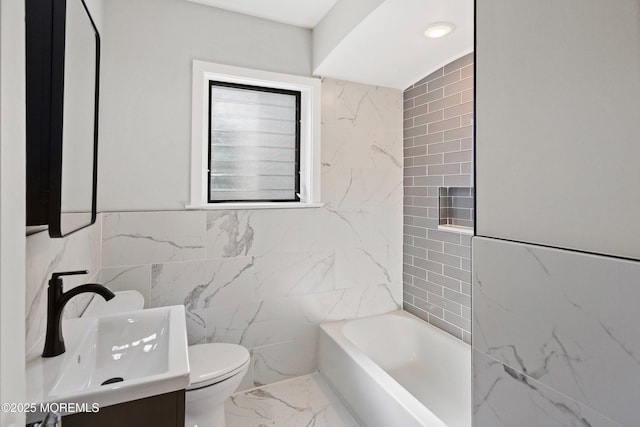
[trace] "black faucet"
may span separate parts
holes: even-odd
[[[85,284],[74,288],[68,291],[63,293],[63,287],[62,276],[86,274],[89,272],[88,271],[77,271],[53,273],[48,285],[48,296],[47,319],[46,339],[42,357],[52,357],[57,356],[65,352],[65,346],[61,326],[61,320],[63,308],[70,299],[79,294],[87,292],[95,293],[101,296],[107,301],[115,297],[114,293],[104,286],[99,284]]]

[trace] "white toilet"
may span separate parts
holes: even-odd
[[[186,388],[185,427],[225,427],[224,402],[237,388],[248,369],[250,357],[248,350],[240,345],[219,343],[193,345],[188,348],[190,371],[190,385]]]

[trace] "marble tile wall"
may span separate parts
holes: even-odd
[[[61,239],[51,239],[46,231],[31,235],[26,237],[26,352],[27,360],[39,356],[42,352],[46,327],[47,293],[48,282],[54,272],[81,270],[89,270],[86,276],[70,276],[63,279],[65,291],[69,289],[84,283],[98,281],[100,272],[102,243],[101,238],[102,217],[100,213],[95,224]],[[66,318],[79,316],[93,296],[89,294],[83,294],[72,299],[65,307],[63,316]]]
[[[136,289],[142,292],[149,307],[179,304],[186,305],[189,343],[222,342],[240,343],[250,349],[253,363],[241,389],[265,384],[313,372],[316,368],[316,336],[319,323],[380,313],[398,309],[402,300],[401,274],[402,194],[402,91],[326,79],[322,83],[322,208],[194,211],[173,211],[105,213],[103,217],[102,281],[115,290]]]
[[[539,426],[543,419],[546,426],[636,426],[640,417],[640,343],[637,326],[640,322],[637,304],[640,299],[640,262],[484,238],[473,238],[473,270],[474,426]]]
[[[407,311],[469,343],[471,338],[471,262],[470,235],[449,231],[439,231],[439,187],[470,187],[472,183],[472,128],[474,97],[473,52],[457,59],[428,75],[404,91],[404,194],[403,305]],[[472,209],[459,210],[464,225],[472,225]]]

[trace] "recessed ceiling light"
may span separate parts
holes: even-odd
[[[455,28],[454,24],[448,23],[436,23],[431,25],[426,29],[424,33],[425,37],[432,38],[440,38],[445,36],[451,33]]]

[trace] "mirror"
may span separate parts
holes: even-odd
[[[98,99],[100,52],[100,39],[98,31],[84,0],[55,0],[51,2],[28,0],[26,4],[27,32],[27,226],[48,226],[50,237],[62,237],[94,223],[96,218]]]
[[[93,195],[96,168],[95,161],[97,133],[97,120],[99,37],[90,15],[83,0],[67,0],[64,59],[64,76],[61,186],[60,184],[59,234],[63,235],[93,223],[95,219],[95,201]],[[56,228],[51,222],[49,227]]]

